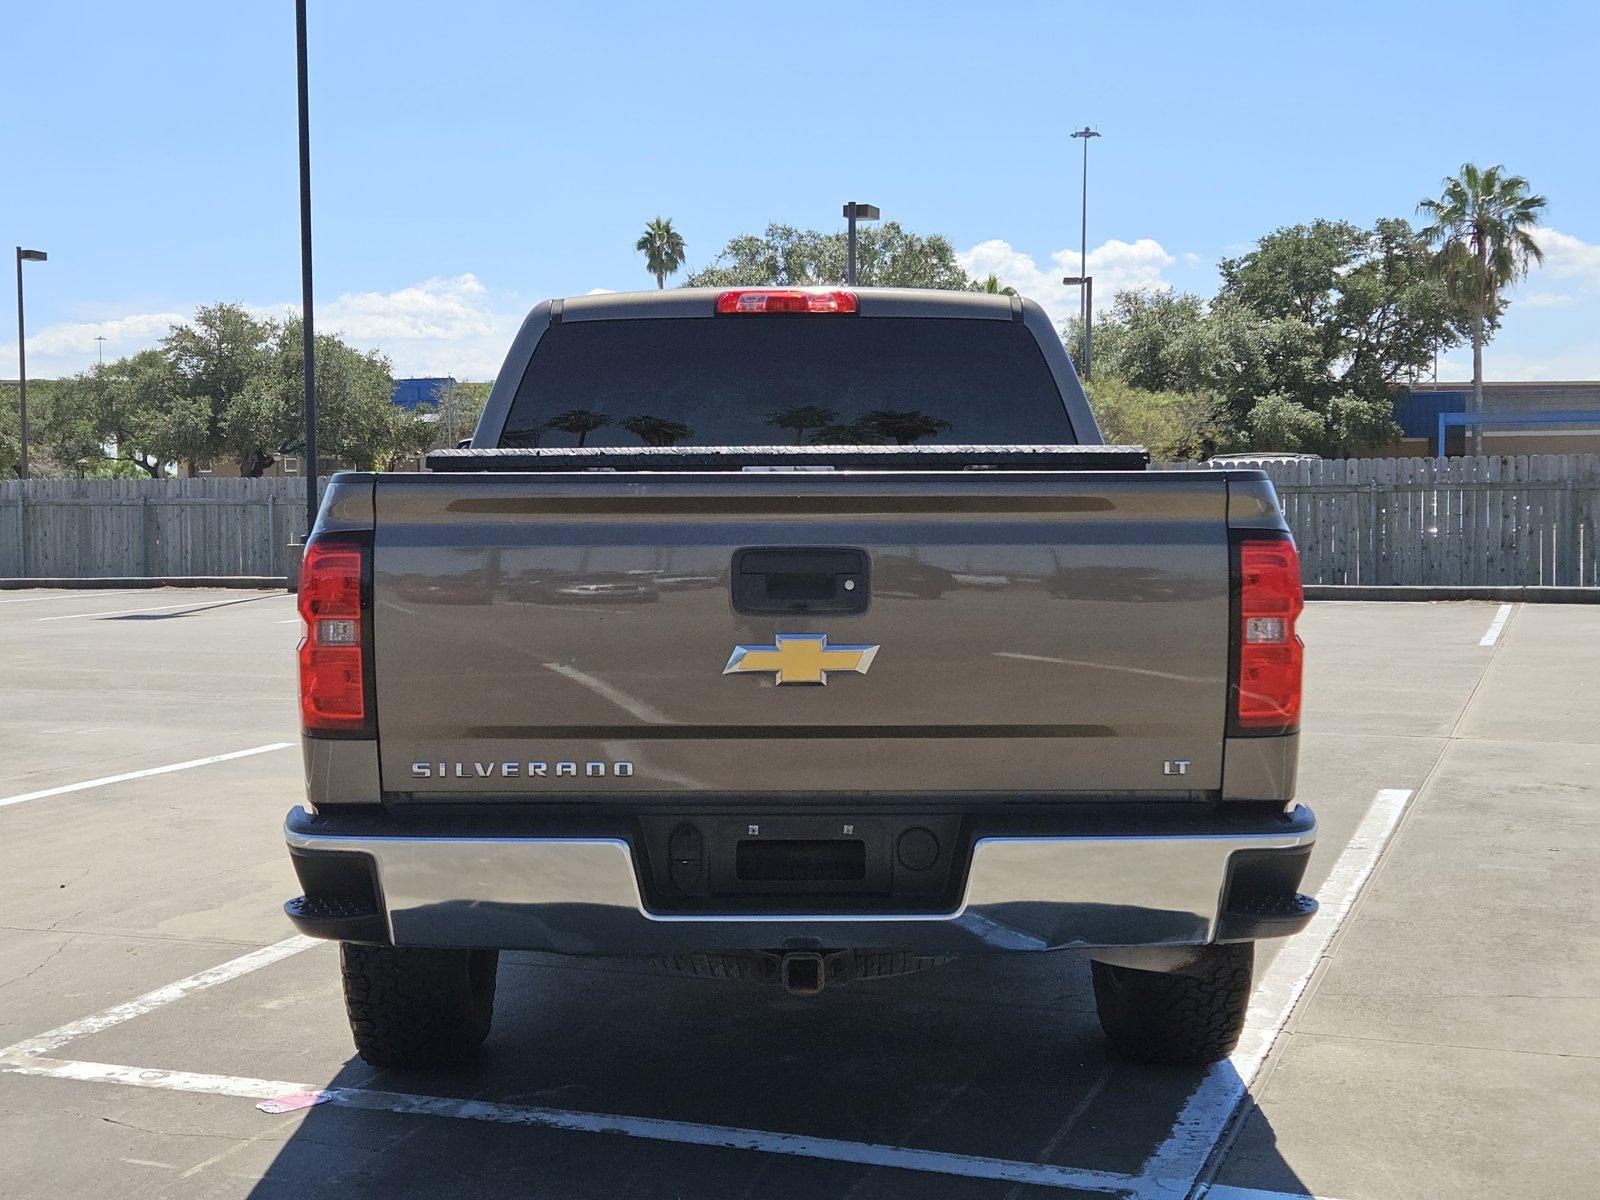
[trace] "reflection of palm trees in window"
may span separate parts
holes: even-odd
[[[877,410],[866,414],[859,422],[860,426],[884,438],[892,438],[897,444],[904,445],[913,444],[922,438],[930,437],[950,429],[952,423],[915,410],[905,411]]]
[[[646,415],[625,418],[618,423],[620,428],[639,437],[646,446],[671,446],[692,436],[692,428],[683,423]]]
[[[886,438],[861,424],[843,424],[835,423],[822,426],[810,435],[809,440],[812,445],[826,446],[835,445],[870,445],[883,443]]]
[[[834,410],[818,406],[806,405],[789,408],[770,415],[767,423],[780,429],[791,429],[795,431],[795,445],[801,445],[805,439],[805,430],[832,426],[838,417]]]
[[[610,423],[610,418],[603,414],[592,410],[574,409],[560,414],[548,421],[548,427],[560,430],[574,435],[578,438],[577,445],[583,448],[589,433]]]

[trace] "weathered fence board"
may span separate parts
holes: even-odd
[[[1271,477],[1299,546],[1305,580],[1318,584],[1507,585],[1600,586],[1600,454],[1439,459],[1361,459],[1256,463]],[[284,546],[304,533],[303,481],[296,479],[214,479],[0,481],[0,577],[276,575],[285,571]]]
[[[285,544],[304,535],[304,481],[291,478],[221,479],[105,480],[40,480],[0,482],[0,577],[57,577],[272,576],[286,572]]]

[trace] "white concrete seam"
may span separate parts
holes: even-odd
[[[132,589],[105,591],[91,589],[71,591],[43,596],[34,596],[6,599],[0,599],[0,604],[10,604],[58,600],[81,599],[98,599],[110,596],[133,594],[137,591],[147,593],[148,589]]]
[[[160,775],[256,755],[290,747],[294,743],[276,742],[247,749],[93,779],[6,797],[0,797],[0,807],[106,786],[130,780]]]
[[[1383,789],[1378,794],[1318,894],[1319,910],[1306,930],[1286,942],[1257,983],[1251,997],[1245,1028],[1235,1051],[1228,1059],[1209,1068],[1174,1123],[1172,1131],[1146,1162],[1140,1176],[1146,1183],[1134,1194],[1143,1198],[1186,1196],[1193,1187],[1213,1149],[1251,1085],[1365,883],[1369,879],[1413,792],[1407,789]]]
[[[254,972],[317,945],[317,940],[298,935],[266,946],[151,991],[134,999],[59,1027],[0,1050],[0,1058],[26,1058],[48,1054],[75,1040],[127,1022],[185,997]]]
[[[938,1174],[1114,1194],[1123,1192],[1136,1181],[1128,1175],[1003,1159],[710,1124],[508,1104],[448,1097],[348,1088],[320,1089],[325,1103],[350,1108],[625,1137],[703,1147],[749,1151]],[[319,1090],[304,1083],[142,1068],[115,1064],[27,1057],[18,1062],[0,1062],[0,1071],[15,1074],[259,1100]]]
[[[1513,603],[1501,604],[1487,631],[1481,639],[1479,645],[1485,647],[1491,647],[1496,644],[1513,609]]]

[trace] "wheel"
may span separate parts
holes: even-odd
[[[1249,1000],[1253,969],[1253,943],[1206,946],[1199,961],[1179,974],[1148,971],[1092,961],[1093,984],[1099,1020],[1106,1035],[1119,1055],[1140,1062],[1185,1066],[1206,1065],[1222,1060],[1233,1050],[1242,1032]]]
[[[485,1040],[491,1026],[499,951],[404,948],[341,942],[341,968],[346,1008],[355,1044],[362,1058],[376,1067],[414,1068],[447,1065],[468,1059]]]

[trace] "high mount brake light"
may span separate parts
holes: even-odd
[[[1298,727],[1302,695],[1303,644],[1295,632],[1295,621],[1303,608],[1303,593],[1297,551],[1288,537],[1246,538],[1237,543],[1238,599],[1236,642],[1238,650],[1235,722],[1241,732],[1286,732]]]
[[[303,552],[297,605],[307,629],[299,648],[301,711],[303,728],[308,732],[362,733],[369,729],[362,590],[364,546],[359,541],[333,537],[313,537]]]
[[[822,314],[852,314],[857,312],[857,296],[851,291],[814,289],[750,289],[730,289],[717,295],[715,310],[717,314],[790,314],[799,313]]]

